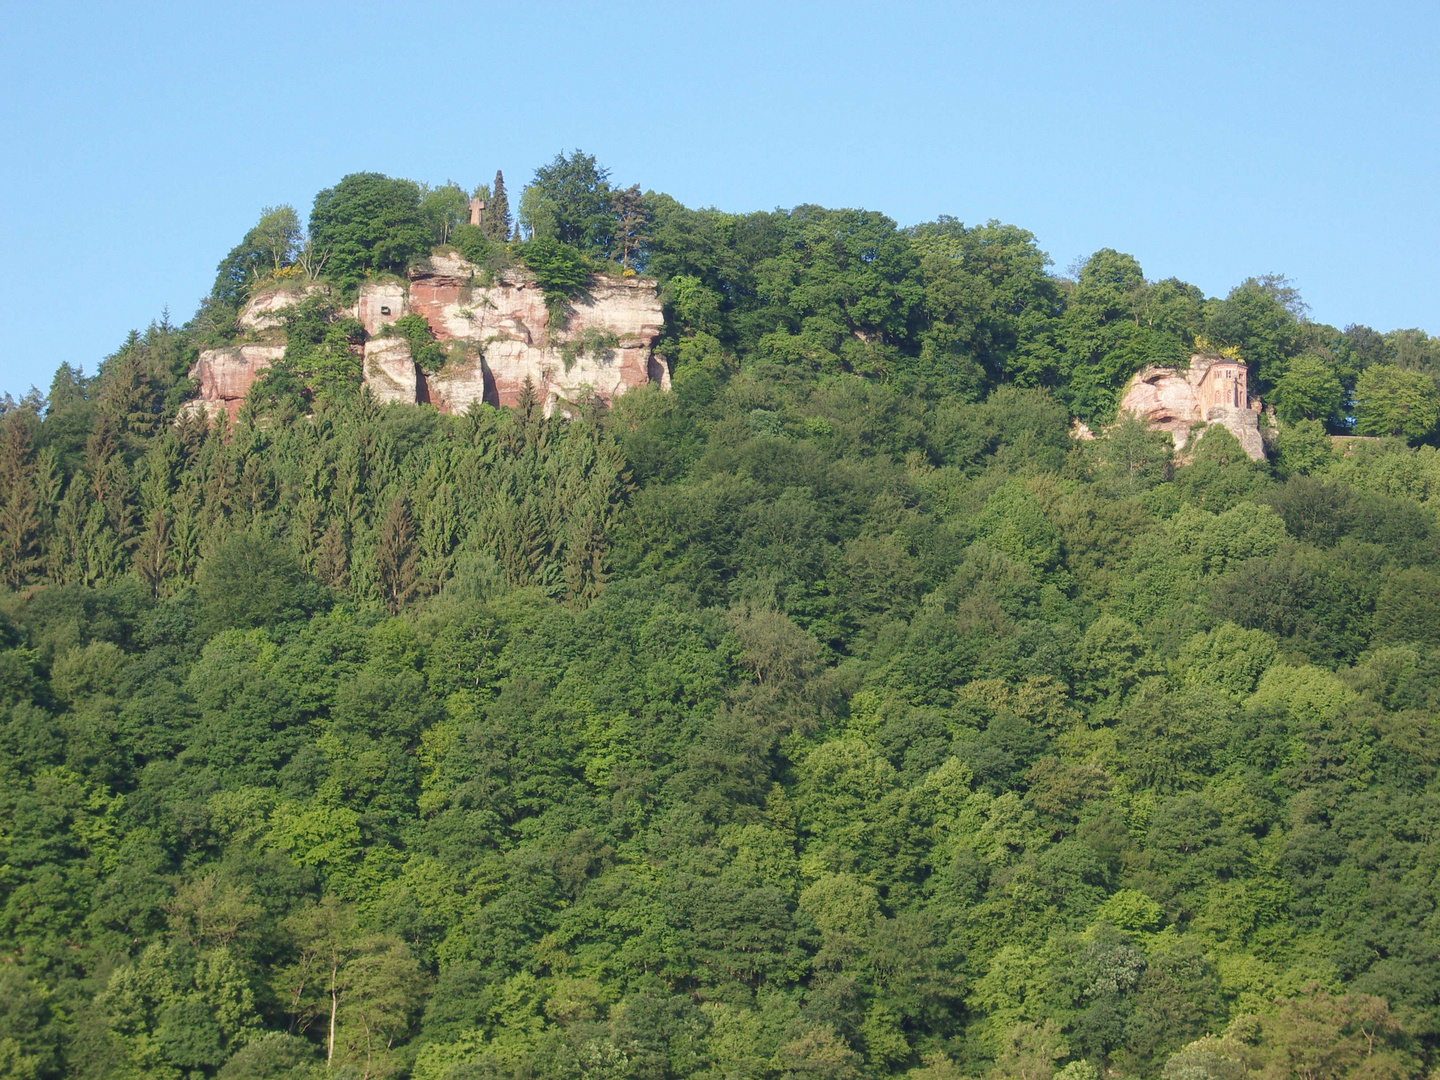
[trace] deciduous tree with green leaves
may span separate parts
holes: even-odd
[[[1431,375],[1381,364],[1369,367],[1362,372],[1355,386],[1353,407],[1356,434],[1372,436],[1395,436],[1417,441],[1432,433],[1440,419],[1440,394]]]

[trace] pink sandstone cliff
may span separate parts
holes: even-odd
[[[432,404],[444,413],[463,413],[476,401],[504,407],[516,405],[528,378],[545,413],[569,411],[594,395],[607,402],[636,386],[653,382],[669,388],[669,369],[651,350],[664,324],[655,280],[597,275],[586,291],[572,302],[565,326],[551,331],[543,293],[524,270],[501,271],[490,285],[478,284],[476,267],[454,255],[436,255],[411,274],[409,282],[390,280],[363,284],[351,314],[364,325],[363,379],[378,400]],[[223,410],[233,419],[257,375],[283,354],[282,312],[313,287],[275,289],[256,295],[241,314],[238,325],[264,341],[202,352],[190,375],[200,381],[200,394],[192,409],[214,415]],[[427,376],[417,369],[402,338],[383,336],[384,326],[409,313],[423,314],[439,342],[450,346],[451,357],[440,371]]]
[[[187,404],[184,411],[216,418],[223,412],[231,422],[235,420],[251,387],[258,375],[284,354],[284,345],[244,344],[220,349],[203,351],[188,374],[199,381],[198,397]]]
[[[1122,398],[1118,410],[1135,414],[1153,429],[1169,432],[1178,450],[1184,451],[1190,443],[1192,429],[1218,423],[1233,434],[1251,459],[1260,461],[1266,454],[1258,424],[1260,402],[1251,399],[1248,390],[1248,369],[1243,363],[1219,357],[1194,355],[1187,369],[1147,367],[1133,377]]]

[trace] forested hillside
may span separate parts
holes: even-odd
[[[944,220],[904,229],[879,213],[814,207],[733,216],[618,185],[579,151],[538,169],[512,220],[502,186],[429,188],[363,173],[320,193],[306,229],[290,208],[270,209],[231,254],[193,320],[131,335],[92,377],[71,366],[0,415],[0,1077],[704,1080],[1416,1078],[1440,1065],[1440,452],[1440,343],[1421,332],[1318,325],[1283,278],[1257,277],[1214,299],[1106,249],[1063,277],[1022,228]],[[478,405],[465,416],[374,402],[359,384],[358,325],[327,299],[290,316],[287,349],[233,424],[182,415],[197,350],[244,339],[235,316],[255,289],[289,277],[328,285],[334,298],[441,245],[491,269],[523,264],[562,306],[592,271],[657,278],[674,391],[645,385],[569,419]],[[1143,364],[1182,364],[1197,349],[1244,358],[1272,417],[1272,460],[1254,463],[1217,427],[1182,461],[1168,439],[1115,412],[1116,393]],[[466,224],[470,196],[487,200],[485,222]],[[1102,437],[1072,439],[1077,416]]]

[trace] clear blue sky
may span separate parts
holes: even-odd
[[[664,3],[292,3],[6,4],[0,38],[0,88],[6,108],[6,151],[0,165],[0,392],[46,385],[59,362],[94,365],[168,305],[176,322],[189,318],[221,258],[268,205],[291,202],[305,215],[315,192],[354,170],[473,185],[502,168],[516,193],[537,165],[577,146],[599,157],[617,181],[668,192],[688,205],[747,211],[808,202],[879,209],[906,225],[947,213],[971,223],[994,217],[1032,230],[1060,270],[1103,245],[1135,254],[1150,278],[1177,276],[1219,295],[1249,275],[1280,271],[1296,282],[1318,321],[1440,330],[1440,292],[1436,291],[1440,6],[1429,3]]]

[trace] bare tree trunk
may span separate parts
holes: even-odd
[[[332,974],[330,990],[331,1003],[327,1044],[327,1069],[332,1066],[335,1036],[336,1016],[338,1000],[337,990],[338,970],[338,965],[332,965]]]

